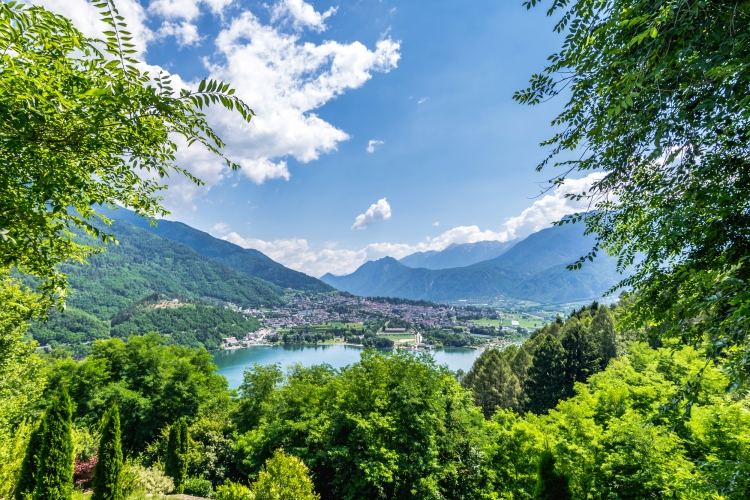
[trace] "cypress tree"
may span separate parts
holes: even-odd
[[[572,494],[569,485],[569,479],[566,475],[559,473],[555,470],[555,457],[549,450],[545,450],[541,454],[538,465],[538,476],[533,496],[534,500],[572,500]]]
[[[67,391],[63,389],[52,401],[44,416],[38,465],[35,477],[35,486],[32,500],[70,500],[72,493],[73,485],[74,453],[71,429],[72,425],[72,410],[71,401]]]
[[[31,433],[24,458],[22,462],[19,480],[15,488],[14,497],[15,500],[28,500],[32,497],[36,482],[35,477],[39,463],[39,453],[43,430],[41,422]]]
[[[92,485],[93,492],[91,500],[124,500],[121,481],[121,473],[123,465],[119,411],[117,405],[113,404],[105,413],[102,420],[102,433],[98,450],[98,461],[95,467]]]
[[[541,414],[556,406],[557,402],[565,396],[565,351],[559,340],[551,335],[546,335],[535,350],[532,363],[528,371],[528,376],[524,384],[524,392],[528,410],[536,414]]]
[[[182,493],[184,488],[184,484],[187,474],[188,436],[188,427],[186,421],[182,419],[172,425],[168,438],[167,453],[165,463],[165,474],[173,479],[176,493]]]

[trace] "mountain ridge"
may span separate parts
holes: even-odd
[[[425,268],[434,270],[464,267],[500,256],[516,244],[518,240],[504,242],[487,240],[478,242],[458,244],[453,243],[441,251],[416,252],[398,260],[407,267],[417,268]]]

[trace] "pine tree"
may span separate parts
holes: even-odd
[[[561,343],[565,351],[565,397],[570,397],[574,395],[574,383],[579,382],[585,382],[589,376],[598,371],[600,365],[597,347],[593,340],[592,336],[582,322],[576,318],[571,318],[566,323],[563,329]]]
[[[565,396],[565,351],[559,340],[551,335],[545,335],[545,337],[536,348],[531,366],[528,371],[528,376],[524,385],[524,391],[528,410],[536,414],[541,414],[556,406],[557,402]]]
[[[103,416],[100,444],[98,450],[98,461],[95,467],[92,485],[93,493],[91,500],[124,500],[121,481],[121,473],[123,465],[119,411],[117,405],[113,404]]]
[[[52,401],[44,416],[38,465],[35,477],[34,500],[70,500],[72,494],[73,484],[74,454],[72,436],[72,409],[70,397],[64,388]]]
[[[184,489],[184,483],[187,476],[188,440],[188,427],[186,421],[182,419],[172,425],[168,438],[167,451],[165,462],[165,474],[173,479],[176,493],[182,493]]]
[[[614,318],[608,307],[599,307],[593,319],[590,329],[599,350],[599,354],[601,369],[605,369],[611,359],[617,357],[617,337],[614,326]]]
[[[32,497],[36,483],[35,478],[39,463],[39,454],[43,430],[41,422],[31,433],[22,464],[18,482],[15,489],[14,496],[14,500],[28,500]]]
[[[541,453],[538,465],[538,476],[533,496],[534,500],[572,500],[572,494],[569,485],[569,479],[565,474],[559,473],[555,470],[555,458],[551,451],[546,450]]]

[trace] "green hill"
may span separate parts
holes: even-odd
[[[125,337],[154,331],[171,335],[174,342],[185,345],[201,345],[209,349],[218,347],[223,336],[241,336],[258,328],[257,322],[223,306],[228,302],[243,307],[277,306],[283,303],[283,289],[273,284],[250,276],[200,255],[187,246],[158,236],[124,221],[115,221],[108,231],[118,239],[119,245],[109,244],[104,252],[90,257],[88,264],[66,264],[60,268],[69,276],[69,291],[65,312],[52,311],[47,322],[32,324],[29,334],[41,344],[66,344],[75,345],[113,336]],[[152,308],[155,297],[159,300],[180,298],[181,308]]]
[[[274,261],[264,254],[254,249],[245,249],[229,242],[217,238],[182,223],[165,220],[159,220],[157,226],[151,226],[147,220],[136,215],[131,211],[121,208],[115,211],[101,207],[97,210],[113,219],[126,221],[151,233],[186,245],[199,254],[213,261],[221,263],[246,275],[265,280],[281,287],[313,292],[326,292],[333,291],[332,287],[315,278],[288,268]]]
[[[183,296],[187,298],[229,302],[245,307],[271,306],[282,304],[283,290],[273,284],[248,276],[220,263],[214,262],[200,255],[187,246],[155,235],[145,230],[123,221],[115,221],[108,231],[118,239],[119,245],[110,244],[105,251],[90,258],[87,265],[67,264],[61,268],[69,277],[69,288],[68,305],[82,310],[104,320],[149,295],[156,293],[172,297]]]

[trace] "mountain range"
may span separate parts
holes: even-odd
[[[445,269],[412,268],[390,257],[365,263],[352,274],[344,276],[325,275],[320,279],[340,290],[363,296],[387,296],[417,300],[448,301],[475,298],[486,298],[502,295],[513,298],[546,303],[561,303],[598,298],[624,277],[616,272],[616,260],[603,253],[579,270],[569,271],[565,267],[589,252],[595,243],[594,237],[584,235],[584,224],[568,224],[542,230],[502,251],[499,256],[467,266]],[[426,258],[435,258],[434,253]]]
[[[163,238],[185,244],[199,254],[211,260],[225,265],[247,275],[267,281],[281,287],[313,292],[326,292],[333,291],[332,287],[315,278],[288,268],[278,263],[256,249],[245,249],[234,244],[217,238],[183,223],[160,219],[156,226],[152,226],[148,220],[127,209],[111,210],[100,206],[97,210],[111,219],[126,221],[138,227]]]
[[[490,241],[483,241],[472,243],[459,244],[453,243],[441,251],[416,252],[399,260],[401,264],[414,268],[424,268],[436,270],[463,267],[494,258],[499,256],[512,247],[517,241],[513,240],[508,242]]]

